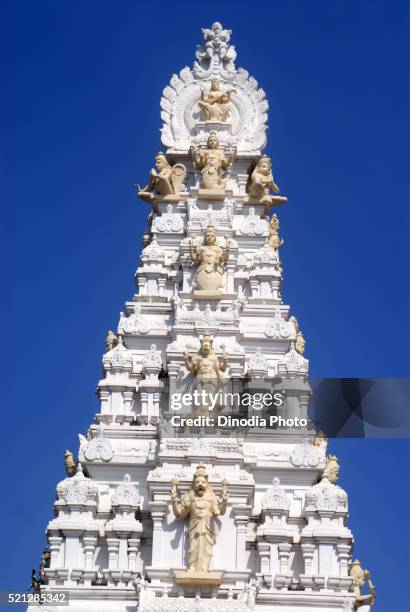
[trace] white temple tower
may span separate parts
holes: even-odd
[[[369,609],[370,597],[360,600],[360,587],[368,577],[352,559],[353,536],[347,526],[348,496],[336,483],[339,466],[336,458],[326,458],[326,440],[297,422],[305,418],[310,392],[303,337],[289,306],[282,302],[279,221],[272,208],[285,202],[272,178],[270,160],[262,154],[266,141],[268,103],[264,92],[246,70],[235,66],[236,52],[230,41],[230,32],[217,23],[203,31],[204,39],[192,68],[184,67],[165,88],[161,100],[163,154],[158,155],[147,186],[138,190],[150,215],[140,263],[134,276],[138,290],[122,311],[116,334],[109,333],[103,361],[104,376],[97,386],[101,405],[87,436],[81,435],[78,459],[67,458],[68,477],[58,484],[54,518],[46,527],[51,557],[43,570],[42,593],[69,592],[71,611],[125,612],[249,610],[290,612]],[[185,436],[181,427],[170,428],[169,417],[216,415],[202,397],[199,407],[175,409],[173,393],[213,392],[228,388],[232,391],[262,392],[277,391],[285,401],[273,409],[274,416],[294,419],[292,425],[270,428],[258,427],[234,431],[202,426]],[[205,480],[205,495],[190,491],[195,473]],[[219,516],[205,517],[207,498]],[[48,603],[42,611],[68,609]]]

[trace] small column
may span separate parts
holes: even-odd
[[[107,537],[107,545],[108,549],[109,565],[108,570],[116,570],[118,566],[118,558],[120,541],[119,538]]]
[[[110,413],[109,404],[110,393],[108,390],[100,389],[99,391],[99,395],[101,403],[101,407],[100,411],[102,415],[108,414]]]
[[[130,414],[134,395],[134,391],[123,391],[123,412],[126,416]]]
[[[337,548],[339,567],[339,575],[342,577],[348,577],[349,563],[350,556],[351,546],[350,544],[338,543]]]
[[[268,542],[260,541],[258,543],[258,551],[260,559],[261,567],[261,573],[267,576],[270,572],[270,545]]]
[[[232,513],[234,517],[234,523],[236,527],[236,546],[235,565],[235,569],[240,570],[246,569],[246,543],[247,527],[250,515],[252,510],[252,506],[243,504],[239,504],[232,507]]]
[[[288,573],[289,569],[289,558],[292,547],[291,543],[287,542],[283,542],[278,544],[279,568],[279,572],[283,575]]]
[[[150,501],[149,504],[151,511],[151,515],[153,522],[152,560],[152,567],[162,567],[164,564],[164,559],[162,555],[163,520],[168,508],[168,503],[164,501]]]
[[[50,569],[54,569],[54,568],[58,567],[59,554],[62,541],[62,536],[49,536],[48,541],[49,539],[50,554],[51,552],[50,563]]]
[[[83,541],[85,561],[84,566],[85,570],[93,570],[93,559],[94,553],[96,546],[97,541],[97,537],[93,535],[83,535]]]
[[[137,570],[138,552],[140,540],[139,538],[128,538],[128,569],[133,572],[136,572]]]
[[[304,560],[305,568],[305,575],[313,575],[313,558],[315,549],[315,545],[309,542],[301,543],[302,552]]]

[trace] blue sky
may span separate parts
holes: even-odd
[[[132,183],[144,181],[160,144],[159,98],[172,73],[193,62],[195,46],[201,41],[201,29],[217,19],[233,30],[232,41],[238,52],[237,64],[252,72],[266,92],[270,103],[269,152],[281,192],[290,202],[280,210],[281,232],[286,241],[282,254],[285,275],[283,293],[305,333],[312,376],[400,377],[409,375],[408,212],[408,102],[406,77],[408,3],[389,0],[277,1],[250,3],[229,1],[153,3],[130,1],[25,1],[3,2],[4,105],[6,192],[2,244],[7,265],[4,321],[6,378],[3,386],[2,489],[6,499],[0,507],[2,550],[1,589],[25,588],[44,545],[44,529],[51,516],[55,484],[64,477],[63,458],[66,447],[77,451],[77,432],[85,432],[98,406],[94,393],[99,376],[106,329],[115,328],[124,301],[134,293],[133,279],[148,207],[135,198]],[[350,493],[351,527],[356,536],[356,554],[372,572],[378,595],[375,611],[403,610],[410,559],[403,557],[404,541],[408,539],[408,442],[396,440],[334,441],[330,449],[341,458],[341,485]]]

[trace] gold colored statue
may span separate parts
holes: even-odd
[[[218,121],[225,122],[228,117],[230,105],[230,99],[231,93],[235,92],[235,90],[222,91],[220,87],[220,83],[218,79],[213,79],[209,90],[202,90],[200,99],[198,104],[202,112],[202,121]]]
[[[229,239],[226,238],[225,248],[218,246],[215,229],[212,225],[208,225],[205,232],[202,246],[196,243],[196,236],[193,235],[189,244],[191,261],[199,265],[198,266],[193,284],[195,291],[194,296],[199,297],[218,299],[222,285],[224,269],[229,257]]]
[[[162,152],[159,152],[155,158],[155,168],[151,169],[149,182],[143,189],[140,185],[136,184],[138,195],[142,200],[150,202],[155,201],[155,196],[166,201],[178,201],[180,198],[180,187],[186,175],[186,169],[184,165],[179,163],[171,166]]]
[[[64,459],[65,469],[68,476],[71,477],[76,473],[77,465],[77,463],[74,457],[72,452],[68,450],[66,450]]]
[[[265,213],[266,215],[272,206],[280,205],[287,201],[287,197],[273,196],[270,194],[270,190],[277,194],[279,192],[279,188],[273,178],[271,161],[268,156],[262,155],[250,175],[247,187],[247,192],[250,197],[248,201],[252,203],[256,201],[265,204]]]
[[[269,237],[268,244],[272,249],[277,250],[284,244],[284,240],[280,238],[278,233],[279,229],[279,220],[276,214],[273,214],[271,220],[269,224]]]
[[[333,455],[327,455],[327,461],[324,473],[324,475],[332,484],[336,484],[338,480],[340,471],[340,466],[339,461],[337,457]]]
[[[202,189],[213,192],[214,197],[223,197],[225,190],[225,173],[226,169],[232,161],[232,157],[229,158],[225,157],[224,151],[219,148],[219,143],[216,131],[212,130],[209,135],[206,149],[195,147],[192,148],[192,154],[194,162],[200,170],[201,174],[200,182]],[[212,193],[208,193],[208,197],[212,198]]]
[[[109,330],[106,335],[105,342],[106,350],[108,351],[113,349],[118,343],[118,336],[111,330]]]
[[[218,358],[213,349],[213,337],[209,335],[205,335],[200,339],[201,345],[198,355],[190,355],[188,351],[185,351],[184,356],[185,365],[188,371],[195,375],[195,389],[200,393],[200,412],[209,410],[212,403],[210,395],[214,396],[218,393],[222,379],[222,373],[225,372],[228,366],[228,357],[223,345],[223,353],[222,358]]]
[[[314,439],[314,446],[319,448],[323,448],[326,450],[328,442],[327,434],[322,431],[318,431]]]
[[[362,568],[359,560],[355,560],[350,567],[349,574],[353,579],[353,588],[355,596],[355,610],[365,604],[372,606],[375,600],[375,588],[371,580],[369,571]],[[370,593],[366,595],[361,595],[361,589],[365,584],[367,582]]]
[[[214,521],[215,517],[225,514],[228,500],[227,482],[223,481],[222,501],[218,504],[217,498],[208,482],[208,474],[204,465],[198,465],[193,479],[192,488],[178,500],[178,480],[173,480],[171,495],[171,501],[174,514],[178,518],[188,518],[188,526],[189,545],[188,554],[188,572],[208,572],[211,560],[217,529]]]
[[[296,317],[292,316],[289,319],[290,322],[292,322],[295,328],[296,334],[295,344],[295,348],[298,353],[303,355],[305,351],[306,346],[306,342],[304,337],[299,327],[298,321],[297,321]]]

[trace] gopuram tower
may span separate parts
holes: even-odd
[[[193,66],[173,75],[161,98],[162,147],[146,185],[136,188],[147,209],[149,229],[143,235],[144,246],[135,275],[137,291],[121,314],[116,332],[107,333],[102,378],[98,384],[99,410],[86,436],[80,433],[78,457],[66,452],[67,477],[56,486],[55,516],[47,526],[48,549],[44,553],[37,590],[44,594],[69,593],[69,610],[107,612],[322,611],[369,610],[375,597],[369,574],[352,555],[353,536],[347,526],[348,496],[337,484],[339,461],[328,454],[326,437],[303,425],[310,396],[304,338],[296,320],[281,297],[282,274],[278,207],[286,202],[273,178],[271,161],[263,152],[266,142],[268,104],[265,93],[245,69],[235,67],[236,52],[230,41],[231,31],[216,23],[204,32]],[[236,397],[258,398],[259,405],[226,405],[226,390]],[[43,612],[67,610],[56,602],[42,604]]]

